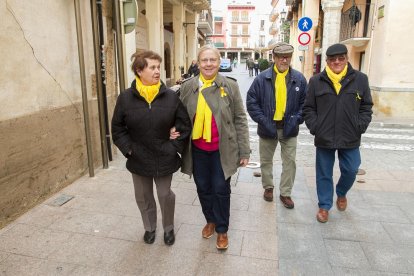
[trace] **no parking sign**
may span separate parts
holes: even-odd
[[[311,40],[311,36],[307,33],[304,32],[302,33],[298,36],[298,41],[301,45],[305,45],[309,44],[310,40]]]

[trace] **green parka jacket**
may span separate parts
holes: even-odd
[[[219,136],[219,149],[221,162],[226,180],[235,173],[240,165],[240,160],[246,158],[250,157],[249,131],[246,113],[238,86],[236,81],[218,74],[212,86],[204,89],[202,92],[205,99],[211,110],[217,125]],[[195,77],[182,84],[180,91],[180,98],[186,108],[193,125],[195,117],[199,93],[199,78]],[[193,171],[193,167],[191,149],[192,144],[191,139],[185,148],[182,157],[182,164],[181,171],[191,176]]]

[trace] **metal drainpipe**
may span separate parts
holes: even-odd
[[[106,136],[105,121],[103,100],[102,85],[102,79],[100,57],[100,47],[98,39],[97,7],[96,0],[90,0],[91,10],[91,14],[92,28],[94,47],[95,71],[96,76],[97,94],[98,105],[99,121],[100,128],[101,148],[103,168],[108,168],[108,152],[106,140]]]
[[[108,154],[109,161],[113,160],[112,156],[112,152],[110,132],[109,124],[108,111],[107,102],[106,83],[105,78],[106,80],[106,68],[104,52],[104,32],[102,16],[102,0],[98,1],[97,2],[98,22],[99,36],[100,54],[101,62],[101,66],[100,68],[102,73],[102,77],[101,81],[102,85],[102,91],[103,103],[105,122],[106,138]]]
[[[80,72],[81,84],[82,96],[84,119],[85,129],[87,152],[89,173],[90,177],[94,177],[94,170],[92,149],[89,120],[88,103],[85,75],[84,55],[83,48],[83,43],[81,23],[81,17],[79,0],[74,0],[77,36],[78,49],[79,59]]]
[[[120,7],[120,2],[123,0],[114,0],[115,17],[116,33],[117,52],[118,54],[118,65],[119,79],[119,83],[120,91],[124,91],[125,89],[125,80],[124,59],[123,40],[124,38],[123,33],[122,28],[123,30],[123,25]]]

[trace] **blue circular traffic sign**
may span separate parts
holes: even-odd
[[[300,31],[305,32],[309,32],[307,31],[311,30],[313,22],[312,21],[309,17],[302,17],[298,22],[298,27]]]

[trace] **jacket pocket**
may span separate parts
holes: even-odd
[[[283,135],[286,137],[293,137],[297,136],[299,132],[299,127],[298,118],[296,115],[292,115],[287,118],[285,118],[285,122],[284,133]]]

